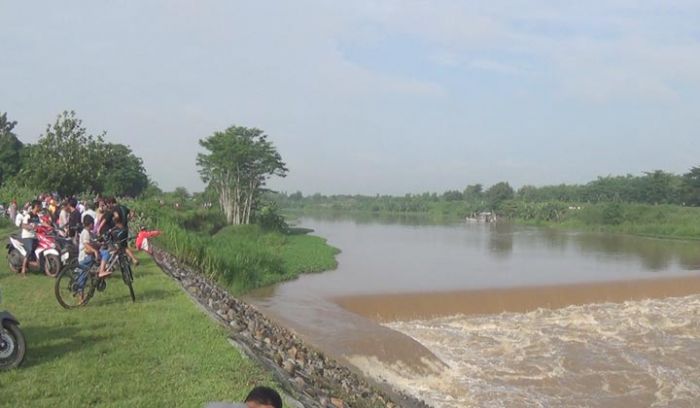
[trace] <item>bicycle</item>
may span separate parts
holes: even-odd
[[[98,276],[99,262],[95,262],[88,270],[84,270],[79,267],[76,259],[63,267],[56,278],[55,287],[55,295],[59,304],[66,309],[71,309],[87,305],[90,300],[94,295],[95,291],[101,292],[105,290],[107,285],[105,277],[101,278]],[[113,272],[118,265],[121,273],[122,279],[129,289],[130,295],[133,303],[136,299],[133,287],[133,274],[130,261],[126,253],[124,248],[111,241],[107,241],[106,245],[110,248],[110,256],[106,264],[105,271]]]

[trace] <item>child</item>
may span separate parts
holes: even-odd
[[[92,216],[88,215],[83,218],[83,225],[84,227],[79,236],[79,249],[78,260],[80,269],[84,271],[88,271],[100,254],[94,247],[94,240],[91,231],[94,225],[94,220]]]
[[[157,230],[148,231],[142,226],[137,236],[136,241],[136,249],[140,251],[142,250],[146,252],[150,255],[152,255],[152,249],[149,243],[149,239],[159,236],[161,233],[161,231]]]

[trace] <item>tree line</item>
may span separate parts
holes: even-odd
[[[694,167],[684,174],[678,175],[660,170],[646,172],[641,175],[605,176],[584,184],[566,184],[542,186],[525,185],[516,190],[507,182],[499,182],[487,188],[482,184],[470,184],[462,190],[450,190],[440,193],[407,194],[402,196],[378,195],[374,196],[358,195],[329,195],[316,194],[304,197],[301,192],[276,194],[275,198],[282,208],[323,208],[333,210],[343,210],[385,212],[431,212],[442,205],[459,204],[470,211],[487,211],[508,212],[512,209],[513,203],[568,203],[589,204],[608,203],[671,204],[685,206],[700,206],[700,167]]]
[[[55,192],[61,195],[69,195],[83,193],[136,197],[142,194],[152,184],[145,171],[142,159],[136,156],[128,146],[107,141],[106,131],[96,135],[88,133],[81,121],[73,111],[65,111],[58,115],[53,123],[48,124],[44,132],[35,144],[23,143],[14,132],[17,122],[8,119],[7,113],[0,114],[0,188],[10,191],[23,188],[35,191]],[[19,197],[5,197],[10,199]]]

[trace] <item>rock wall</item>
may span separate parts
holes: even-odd
[[[236,346],[251,358],[257,361],[270,370],[288,393],[305,407],[334,408],[350,407],[354,408],[385,407],[430,408],[425,403],[391,390],[380,390],[373,386],[364,378],[304,343],[291,331],[271,321],[252,306],[235,298],[214,282],[176,259],[165,251],[154,248],[154,259],[162,270],[180,282],[184,290],[192,296],[205,310],[230,329],[231,338]]]

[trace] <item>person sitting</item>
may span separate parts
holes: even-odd
[[[282,397],[273,388],[262,386],[257,386],[251,390],[245,400],[245,404],[234,404],[217,402],[208,404],[205,408],[283,408]]]
[[[118,250],[123,250],[131,259],[134,264],[138,266],[139,262],[134,256],[128,247],[128,242],[129,238],[128,234],[128,230],[123,219],[117,210],[112,212],[112,219],[114,223],[114,227],[107,232],[112,242]],[[106,270],[106,265],[111,255],[110,248],[104,248],[100,250],[101,264],[100,265],[98,277],[103,278],[111,275],[111,270]]]
[[[79,268],[83,271],[88,271],[95,261],[95,260],[99,258],[99,252],[95,247],[94,239],[91,231],[94,224],[94,219],[88,214],[83,220],[83,225],[84,227],[80,234],[79,241],[79,252],[78,256]]]

